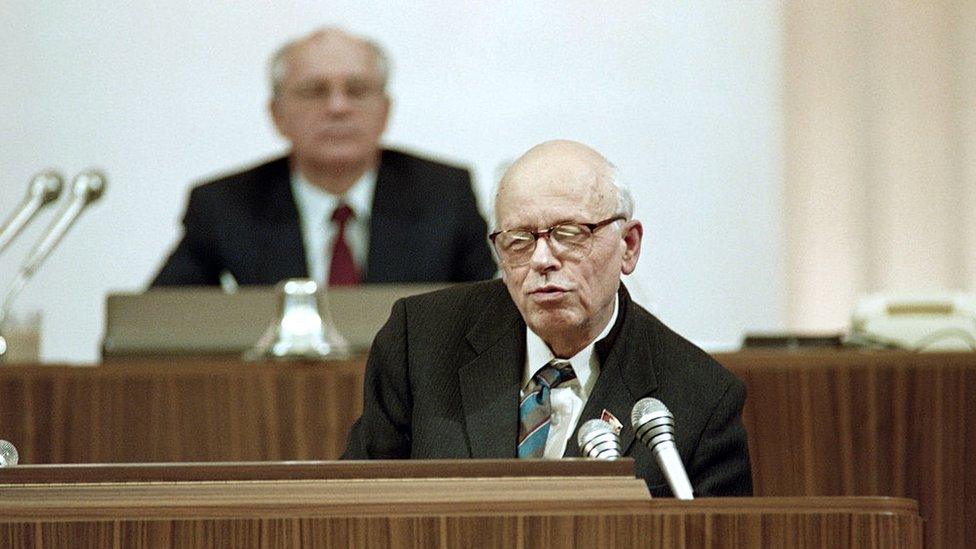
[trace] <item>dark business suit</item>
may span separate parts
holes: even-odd
[[[502,280],[464,285],[396,302],[389,320],[376,337],[367,364],[363,414],[353,427],[344,459],[420,458],[514,458],[517,454],[518,406],[525,353],[525,325]],[[619,317],[609,336],[594,347],[602,365],[599,377],[581,415],[578,426],[608,410],[625,425],[620,437],[626,454],[635,458],[637,476],[645,479],[655,496],[671,494],[649,450],[635,438],[629,419],[633,403],[646,396],[656,397],[667,405],[676,419],[676,444],[697,496],[749,495],[752,491],[750,464],[745,432],[740,416],[745,397],[745,385],[704,352],[673,332],[632,300],[621,285]],[[568,442],[565,456],[580,456],[575,432]]]
[[[367,265],[362,281],[369,283],[474,281],[492,277],[496,269],[486,238],[486,223],[478,211],[468,171],[396,151],[384,150],[379,163],[370,223]],[[240,284],[273,284],[283,279],[309,276],[297,205],[291,191],[288,158],[280,158],[247,170],[198,186],[191,192],[183,222],[185,234],[151,285],[218,285],[222,271],[229,271]]]

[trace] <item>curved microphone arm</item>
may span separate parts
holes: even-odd
[[[62,175],[54,170],[46,170],[34,176],[29,183],[27,195],[15,211],[0,228],[0,255],[33,219],[39,211],[56,200],[61,194],[64,184]]]
[[[104,175],[97,171],[91,170],[78,174],[72,182],[70,199],[28,255],[8,288],[0,305],[0,356],[4,355],[7,346],[2,337],[3,327],[11,309],[13,302],[40,266],[62,239],[88,205],[102,196],[106,182]]]

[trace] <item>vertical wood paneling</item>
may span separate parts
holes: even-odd
[[[920,547],[920,521],[902,514],[802,510],[802,500],[798,500],[796,512],[771,511],[741,513],[731,510],[709,512],[665,511],[619,515],[589,511],[566,514],[501,514],[402,516],[393,510],[390,517],[305,517],[266,519],[114,520],[82,522],[37,522],[30,524],[0,523],[0,543],[9,548],[101,548],[134,549],[168,547],[195,548],[220,547],[268,547],[272,548],[343,547],[395,548],[470,547],[549,548],[560,547],[657,548],[694,547],[835,547],[909,549]],[[524,538],[519,536],[520,524],[525,530]]]
[[[970,472],[976,447],[976,354],[820,353],[749,352],[718,355],[719,359],[746,381],[750,393],[744,417],[749,434],[757,496],[888,495],[917,499],[925,521],[928,547],[958,546],[976,537],[976,476]],[[131,360],[93,368],[6,366],[0,369],[0,438],[11,440],[19,448],[24,463],[60,463],[186,461],[254,461],[332,459],[341,455],[350,426],[361,410],[362,361],[334,365],[304,364],[246,364],[235,361],[185,361],[161,360]],[[694,531],[676,530],[665,536],[694,536]]]
[[[0,436],[15,442],[25,463],[69,463],[191,461],[256,461],[337,458],[344,448],[346,434],[361,410],[362,362],[326,366],[313,364],[246,364],[235,361],[187,362],[156,360],[93,368],[6,366],[0,370]]]
[[[749,435],[756,495],[886,495],[917,499],[926,522],[926,545],[932,547],[960,547],[975,534],[972,517],[976,517],[976,487],[968,471],[976,442],[976,406],[972,406],[976,385],[976,354],[844,353],[753,353],[719,354],[718,359],[745,380],[750,394],[744,419]],[[777,417],[791,418],[785,422]]]

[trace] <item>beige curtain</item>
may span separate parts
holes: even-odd
[[[891,1],[859,0],[792,2],[784,2],[785,205],[784,216],[788,301],[791,328],[802,330],[837,330],[847,327],[857,296],[871,292],[976,291],[976,0]]]

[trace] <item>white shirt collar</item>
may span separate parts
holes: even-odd
[[[299,209],[302,215],[309,220],[318,219],[323,223],[329,222],[333,211],[342,200],[352,209],[356,219],[361,222],[369,221],[378,172],[371,170],[366,172],[341,196],[332,194],[316,186],[308,181],[300,171],[294,170],[291,175],[291,186]]]
[[[583,390],[584,399],[588,396],[594,384],[600,368],[598,357],[594,353],[594,344],[607,336],[616,322],[619,309],[619,295],[614,297],[614,305],[613,312],[609,321],[600,334],[582,350],[568,360],[571,364],[578,380]],[[538,370],[550,362],[555,356],[545,341],[526,326],[526,360],[522,382],[523,389]]]
[[[331,222],[331,217],[337,205],[343,200],[353,211],[356,217],[347,225],[345,236],[357,264],[363,273],[367,268],[371,209],[377,176],[377,171],[369,171],[363,174],[343,196],[333,195],[310,183],[298,170],[291,172],[290,183],[298,214],[306,256],[306,262],[309,275],[315,280],[323,284],[327,283],[328,270],[331,260],[331,244],[336,235],[335,224]]]

